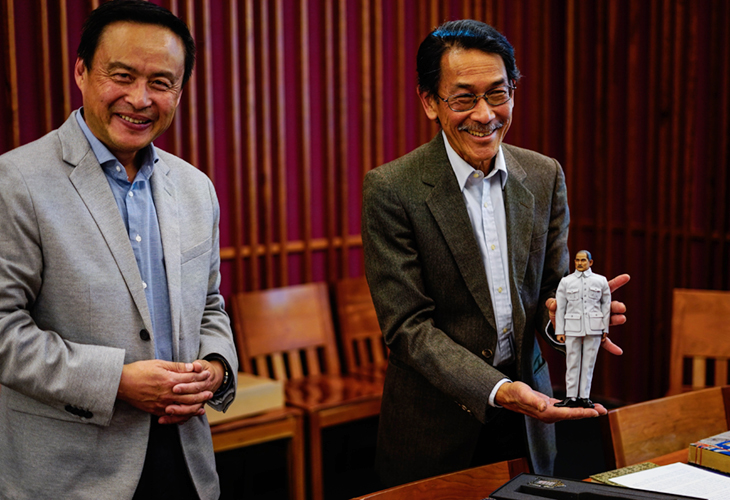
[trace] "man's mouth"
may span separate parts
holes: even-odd
[[[463,131],[469,133],[469,134],[479,138],[486,137],[490,135],[504,126],[504,123],[497,123],[489,126],[485,126],[465,125],[458,128],[459,131]]]
[[[126,121],[133,124],[138,124],[138,125],[147,123],[151,121],[152,120],[147,119],[143,119],[143,120],[136,119],[120,114],[116,115],[118,116],[125,121]]]

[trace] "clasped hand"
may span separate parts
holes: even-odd
[[[145,360],[124,365],[117,395],[118,399],[122,400],[141,410],[159,417],[159,423],[164,424],[183,423],[195,416],[199,416],[205,413],[203,405],[212,398],[222,381],[224,369],[220,361],[197,360],[191,363],[183,363],[158,360]]]

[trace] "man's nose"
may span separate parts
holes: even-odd
[[[496,116],[493,109],[488,103],[485,96],[480,96],[477,100],[476,104],[472,111],[471,118],[478,121],[488,122]]]
[[[128,101],[132,104],[135,109],[142,109],[151,105],[148,86],[144,81],[139,80],[130,87],[128,95]]]

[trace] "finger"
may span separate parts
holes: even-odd
[[[202,404],[187,405],[183,404],[174,404],[166,407],[165,412],[166,415],[181,416],[196,416],[204,414],[205,410]]]
[[[549,311],[554,313],[557,309],[557,300],[554,298],[548,298],[545,304]]]
[[[601,342],[601,346],[610,353],[616,355],[622,355],[624,351],[620,347],[613,343],[610,338],[607,338]]]
[[[176,384],[172,389],[173,394],[196,394],[210,389],[210,382],[209,378],[203,381],[199,381],[188,383],[182,383]]]
[[[624,314],[627,310],[626,306],[623,302],[617,301],[612,301],[611,304],[611,313],[614,314]]]
[[[629,274],[622,274],[607,282],[612,293],[616,290],[624,285],[629,282],[630,278]]]
[[[621,314],[617,314],[615,315],[611,315],[609,325],[612,326],[616,326],[625,324],[627,320],[626,316]]]

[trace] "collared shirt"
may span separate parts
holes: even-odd
[[[169,297],[161,236],[150,180],[154,172],[154,165],[160,159],[151,143],[144,152],[145,158],[133,182],[129,181],[124,167],[102,142],[93,135],[82,116],[83,108],[76,113],[76,118],[106,176],[122,218],[124,222],[140,273],[152,321],[155,355],[157,359],[172,361],[172,327]]]
[[[486,272],[498,335],[498,341],[493,366],[509,364],[515,361],[511,295],[509,283],[509,260],[507,242],[507,225],[503,194],[508,174],[501,146],[495,160],[495,168],[487,175],[471,166],[454,151],[444,133],[444,140],[448,157],[461,189]]]
[[[461,189],[486,272],[497,329],[498,339],[493,365],[496,367],[514,362],[515,358],[511,295],[509,284],[509,258],[508,254],[506,212],[504,205],[503,190],[506,183],[508,174],[501,145],[495,159],[495,166],[487,176],[472,167],[455,152],[449,142],[446,134],[442,131],[445,146],[449,160]],[[495,397],[500,387],[511,379],[505,378],[497,382],[490,393],[488,401],[490,406],[498,406],[495,402]]]

